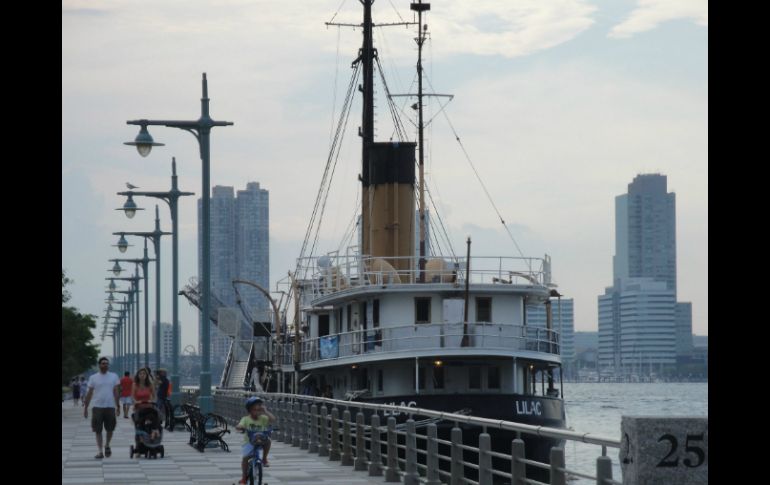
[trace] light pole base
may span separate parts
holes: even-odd
[[[204,414],[212,412],[213,404],[211,394],[211,376],[210,372],[200,372],[200,382],[198,403],[201,413]]]

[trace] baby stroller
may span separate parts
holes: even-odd
[[[163,430],[160,425],[159,414],[157,409],[154,404],[153,407],[145,408],[139,410],[132,415],[135,428],[135,445],[130,446],[131,459],[136,454],[142,455],[146,458],[157,458],[158,453],[162,459],[164,456],[164,448],[162,444],[161,445]],[[152,435],[153,430],[157,431],[157,435],[154,439]]]

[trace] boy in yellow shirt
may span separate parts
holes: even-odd
[[[268,430],[270,423],[274,422],[276,418],[265,408],[263,399],[253,396],[246,400],[246,408],[249,414],[243,417],[235,428],[244,433],[244,443],[242,449],[242,478],[239,483],[243,484],[247,483],[248,465],[248,461],[254,450],[254,446],[250,441],[248,431],[255,432],[264,432]],[[269,467],[267,456],[270,449],[271,442],[269,437],[261,441],[263,452],[262,462],[264,467]]]

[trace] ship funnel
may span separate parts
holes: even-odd
[[[407,271],[411,269],[414,257],[414,232],[415,210],[414,192],[415,176],[415,156],[416,142],[376,142],[371,144],[368,163],[363,166],[362,180],[362,253],[374,257],[382,258],[390,263],[396,270]]]

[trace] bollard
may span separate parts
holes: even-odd
[[[478,459],[479,473],[479,485],[492,485],[492,457],[490,453],[491,449],[491,438],[489,434],[484,432],[479,435],[479,445],[478,443],[479,451]]]
[[[293,433],[292,446],[296,447],[300,447],[301,436],[303,432],[302,413],[301,415],[300,409],[301,403],[298,401],[293,403],[293,414],[294,420]]]
[[[349,410],[345,409],[343,412],[343,448],[341,460],[341,465],[346,466],[353,466],[353,461],[351,443],[351,433],[350,426],[351,414]]]
[[[371,454],[368,470],[369,472],[369,476],[382,476],[381,450],[380,437],[380,420],[379,416],[376,412],[371,415],[371,442],[370,446]]]
[[[525,459],[525,446],[524,441],[519,438],[512,440],[511,463],[512,485],[520,485],[526,477],[526,465],[519,460]]]
[[[565,453],[563,448],[557,447],[552,447],[550,453],[550,485],[566,485],[566,472],[564,471],[565,465]]]
[[[328,412],[325,404],[322,404],[320,411],[320,424],[319,445],[318,452],[320,457],[329,456],[328,442],[327,423]]]
[[[597,485],[607,485],[607,482],[604,480],[612,480],[612,464],[611,459],[607,456],[599,456],[597,459],[597,466],[596,470],[597,476]]]
[[[331,409],[330,432],[331,437],[330,441],[329,460],[332,461],[340,461],[339,443],[338,426],[339,411],[336,406]]]
[[[299,445],[300,449],[305,450],[309,449],[308,438],[308,403],[302,403],[301,407],[300,418],[300,436]]]
[[[317,407],[314,402],[310,407],[310,426],[309,431],[310,431],[308,451],[311,453],[318,453],[318,411]]]
[[[395,428],[396,426],[396,417],[390,416],[387,422],[387,467],[385,473],[385,482],[401,482],[400,478],[397,457],[397,437]]]
[[[451,430],[451,450],[450,485],[464,485],[464,480],[463,451],[460,447],[462,443],[462,430],[455,425]]]
[[[407,427],[406,436],[406,460],[405,473],[403,477],[403,485],[419,485],[419,475],[417,472],[417,460],[416,437],[415,423],[413,419],[409,418],[406,423]]]
[[[437,436],[437,427],[435,423],[427,424],[427,454],[426,463],[427,467],[426,480],[426,485],[442,485],[442,484],[439,478],[439,462]]]
[[[368,467],[366,456],[365,427],[364,415],[360,409],[356,415],[356,455],[354,465],[354,470],[359,471],[365,471]]]

